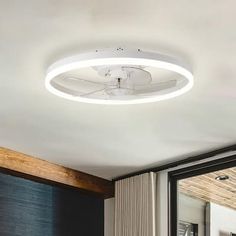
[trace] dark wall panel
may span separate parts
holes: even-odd
[[[47,185],[0,173],[0,235],[3,236],[104,236],[104,200],[75,190]]]

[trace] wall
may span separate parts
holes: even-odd
[[[50,186],[45,184],[38,183],[20,178],[0,173],[0,235],[5,236],[43,236],[72,236],[76,235],[97,236],[104,236],[104,200],[75,190]]]
[[[179,220],[185,221],[189,223],[199,224],[198,225],[198,235],[200,236],[204,236],[204,231],[205,231],[204,227],[205,221],[205,212],[206,202],[196,199],[190,197],[182,194],[179,194],[179,206],[178,204],[179,210]]]
[[[236,233],[236,210],[235,210],[228,208],[212,203],[210,203],[210,235],[213,236],[229,236],[230,234],[230,232]]]
[[[105,216],[104,225],[104,236],[113,236],[114,234],[114,226],[115,220],[114,220],[115,200],[116,199],[113,198],[105,200],[105,211],[104,218]]]
[[[158,173],[157,180],[157,224],[157,236],[167,236],[168,234],[168,172],[166,171],[162,171]]]

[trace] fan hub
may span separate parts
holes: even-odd
[[[93,67],[97,72],[100,76],[105,77],[109,79],[116,80],[119,78],[120,79],[123,81],[125,80],[129,80],[129,83],[135,85],[143,85],[151,83],[152,80],[151,75],[148,71],[144,70],[144,68],[140,66],[134,66],[121,65],[117,66],[107,66]]]

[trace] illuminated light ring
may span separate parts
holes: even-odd
[[[56,95],[70,100],[88,103],[99,104],[136,104],[153,102],[165,100],[176,97],[185,93],[190,90],[193,86],[194,82],[193,75],[191,71],[187,66],[180,62],[168,56],[150,52],[145,52],[137,50],[106,50],[80,54],[75,56],[69,57],[56,62],[50,66],[47,72],[45,80],[45,85],[48,91]],[[98,99],[75,96],[62,91],[57,88],[53,86],[52,82],[54,78],[64,73],[77,69],[100,66],[109,66],[112,65],[123,65],[140,66],[151,67],[168,70],[174,72],[178,73],[188,80],[187,81],[186,85],[179,89],[166,94],[158,95],[153,95],[149,97],[135,98],[125,100],[119,99],[121,100]]]

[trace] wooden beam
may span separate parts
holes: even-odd
[[[91,175],[78,171],[55,164],[21,153],[8,149],[0,147],[0,169],[3,171],[9,171],[9,173],[14,173],[28,179],[32,179],[50,183],[54,183],[61,184],[72,187],[82,190],[97,194],[105,198],[109,198],[114,196],[114,185],[111,181]]]

